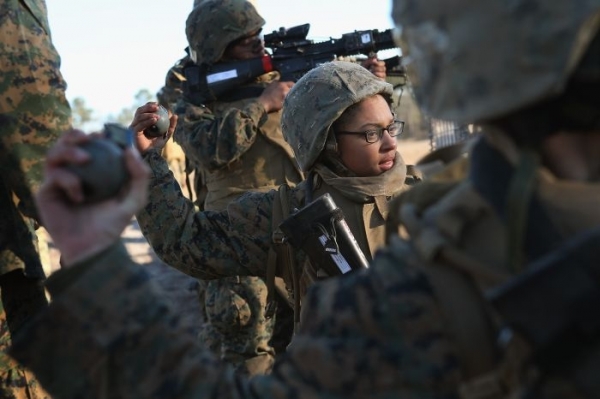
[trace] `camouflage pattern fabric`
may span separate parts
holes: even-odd
[[[0,82],[0,105],[2,152],[2,173],[8,187],[19,199],[19,209],[28,216],[36,216],[31,196],[40,183],[42,172],[42,163],[46,149],[52,144],[61,132],[70,126],[70,108],[65,96],[66,85],[59,71],[60,59],[51,41],[50,33],[44,1],[28,1],[6,0],[0,6],[2,39],[0,46],[3,73]]]
[[[437,310],[429,287],[419,274],[399,266],[394,257],[369,275],[360,274],[334,280],[314,290],[305,300],[305,321],[290,350],[278,361],[273,374],[248,380],[236,376],[183,334],[177,334],[178,317],[155,294],[150,281],[142,269],[131,263],[123,249],[114,248],[92,263],[76,284],[61,290],[45,315],[23,338],[35,342],[35,349],[18,343],[12,350],[15,356],[33,368],[56,398],[97,397],[103,394],[135,398],[164,397],[191,398],[195,397],[218,398],[369,398],[427,397],[416,389],[433,389],[442,396],[451,392],[449,383],[457,372],[449,345],[435,334],[440,328],[423,329]],[[382,307],[376,299],[392,295],[395,307],[385,307],[390,319],[380,320]],[[58,340],[59,334],[68,332],[69,341]],[[411,353],[410,347],[416,343],[420,350]],[[33,357],[33,349],[42,351]],[[92,284],[97,288],[91,291],[88,284]],[[98,368],[98,364],[111,365]]]
[[[274,327],[276,319],[266,319],[267,287],[262,278],[249,276],[238,276],[210,281],[199,280],[202,287],[200,300],[206,314],[207,322],[202,326],[198,335],[199,342],[212,346],[223,361],[234,366],[238,373],[250,376],[266,374],[270,373],[275,360],[276,352],[270,342],[273,337]],[[291,335],[285,337],[274,337],[278,339],[284,339],[286,346],[289,342]]]
[[[266,192],[284,183],[295,185],[304,178],[297,167],[291,150],[283,138],[280,126],[280,112],[266,114],[263,107],[256,99],[262,90],[276,76],[268,74],[249,86],[256,95],[241,101],[222,99],[206,105],[186,103],[181,95],[175,110],[179,115],[178,126],[174,138],[182,147],[191,164],[196,167],[196,173],[201,175],[203,186],[195,188],[200,208],[207,210],[223,210],[229,202],[248,191]],[[219,355],[230,363],[236,365],[239,372],[250,375],[263,374],[271,370],[275,354],[271,339],[282,352],[291,338],[291,334],[274,337],[275,324],[287,321],[285,317],[266,318],[267,288],[262,277],[248,276],[237,276],[213,281],[201,281],[200,300],[208,321],[199,334],[200,342],[210,342],[210,346],[219,348]],[[198,64],[212,64],[219,61],[229,43],[261,28],[265,22],[251,3],[243,0],[207,0],[196,4],[185,23],[191,58]],[[178,63],[184,66],[189,58]]]
[[[206,242],[197,248],[192,248],[201,241],[195,231],[191,236],[193,243],[186,239],[180,242],[177,247],[190,245],[191,252],[168,249],[164,254],[161,248],[156,252],[166,264],[201,280],[222,278],[213,282],[201,282],[201,300],[208,323],[200,332],[200,342],[206,342],[221,356],[237,366],[239,372],[246,374],[261,374],[270,370],[274,359],[274,350],[269,342],[277,319],[265,320],[266,288],[263,278],[266,271],[267,255],[271,240],[270,233],[270,204],[273,195],[260,193],[243,194],[238,210],[242,212],[240,226],[228,226],[227,212],[206,211],[197,215],[210,214],[201,227],[196,225],[192,228],[209,229],[218,235],[212,235],[207,229],[204,233],[218,240],[212,243]],[[150,153],[147,160],[152,164],[157,163],[157,170],[166,186],[158,185],[154,194],[170,196],[176,202],[169,205],[165,200],[164,205],[188,208],[190,216],[195,219],[195,206],[183,197],[179,189],[175,186],[163,160],[159,153]],[[168,220],[161,217],[153,222],[155,207],[149,207],[149,211],[138,215],[137,219],[150,244],[166,249],[157,241],[159,232],[161,228],[167,240],[178,240],[162,224]],[[243,208],[254,209],[258,206],[264,208],[260,211],[262,219],[258,225],[259,220],[253,217],[247,219]],[[173,257],[177,252],[184,257]],[[278,349],[286,348],[284,343]],[[227,265],[224,271],[222,262]],[[275,337],[278,341],[284,338]]]
[[[198,5],[207,0],[194,0],[193,6],[194,8]],[[255,0],[248,0],[256,9],[257,7],[257,1]]]
[[[252,2],[244,0],[203,0],[196,4],[186,20],[186,35],[189,45],[191,59],[199,65],[204,64],[212,65],[220,59],[229,43],[250,33],[261,29],[266,22],[258,13]]]
[[[194,215],[187,211],[174,218],[173,209],[190,209],[170,183],[159,160],[151,151],[145,157],[155,172],[150,197],[169,199],[151,204],[137,216],[143,232],[157,254],[168,264],[189,275],[204,279],[241,275],[265,277],[268,251],[271,245],[271,217],[274,189],[283,183],[292,185],[300,180],[301,175],[293,164],[293,155],[282,151],[287,147],[279,127],[279,113],[265,114],[263,107],[253,98],[227,102],[222,101],[203,106],[181,101],[176,107],[179,117],[175,138],[181,143],[188,157],[205,170],[208,190],[205,211]],[[361,246],[369,257],[377,245],[371,247],[369,238],[383,225],[383,218],[378,212],[383,211],[368,203],[372,195],[366,187],[374,187],[387,192],[382,204],[405,188],[403,184],[406,171],[401,170],[404,164],[398,155],[397,171],[363,180],[344,180],[343,186],[356,188],[358,200],[348,193],[335,194],[342,188],[324,184],[322,190],[330,189],[334,197],[348,204],[345,213],[355,216],[351,227],[361,239]],[[335,104],[343,109],[365,97],[380,92],[391,94],[391,86],[376,78],[362,67],[346,63],[337,63],[338,76],[346,77],[346,68],[350,68],[355,75],[337,86],[339,90]],[[304,185],[292,189],[291,209],[304,206]],[[264,283],[254,278],[255,296],[264,295]],[[216,307],[206,311],[216,311],[218,318],[237,320],[238,315],[224,315],[222,310]],[[328,91],[332,87],[324,83],[315,89],[314,98],[320,98],[319,91]],[[308,150],[313,155],[323,149],[305,146],[297,152],[304,155]],[[311,103],[303,115],[296,115],[305,121],[316,106]],[[372,86],[354,91],[364,77]],[[293,133],[312,135],[314,130],[297,128]],[[326,80],[331,68],[323,67],[319,73]],[[215,285],[215,296],[224,292],[218,283],[208,283]],[[175,224],[185,226],[186,233],[179,229],[170,230]],[[253,314],[263,314],[264,306],[252,310]],[[263,194],[242,194],[246,191],[267,191]],[[299,254],[299,265],[304,264],[305,254]],[[384,240],[378,236],[373,241],[382,246]],[[367,223],[376,220],[382,223]],[[229,291],[237,289],[235,284]],[[241,194],[240,198],[230,202]]]
[[[296,84],[284,101],[282,117],[282,128],[286,140],[293,149],[302,170],[307,171],[313,166],[318,157],[323,151],[332,125],[344,112],[350,106],[365,98],[378,94],[383,95],[391,104],[393,92],[392,85],[376,77],[366,69],[356,63],[345,61],[335,61],[326,63],[304,75]]]
[[[0,291],[1,295],[0,308],[0,380],[2,384],[0,388],[0,397],[5,398],[42,399],[49,399],[49,396],[43,389],[30,371],[17,363],[7,355],[11,343],[11,339],[19,334],[22,328],[33,316],[45,308],[47,302],[44,289],[40,280],[26,278],[20,270],[15,270],[0,277]]]
[[[443,270],[446,283],[460,281],[482,290],[495,285],[469,274],[436,256],[444,248],[453,248],[469,259],[486,266],[479,271],[501,282],[508,272],[504,268],[507,251],[504,224],[494,209],[473,187],[468,178],[436,201],[431,202],[411,219],[411,244],[395,236],[387,248],[381,250],[368,270],[314,284],[303,301],[303,315],[301,327],[285,355],[278,360],[271,375],[247,379],[236,377],[203,349],[177,332],[179,317],[164,304],[142,269],[133,264],[122,247],[117,245],[95,259],[78,266],[87,272],[69,270],[58,272],[50,289],[56,296],[50,308],[13,349],[16,357],[31,366],[56,398],[96,397],[109,393],[119,397],[149,397],[264,398],[268,399],[299,398],[455,398],[468,371],[462,362],[464,353],[448,319],[446,304],[440,301],[430,270]],[[581,397],[559,376],[543,382],[556,389],[550,397]],[[69,272],[80,275],[75,285],[64,283],[73,280]],[[598,191],[578,191],[578,199],[584,192],[596,197]],[[495,391],[496,397],[509,397]]]
[[[568,78],[580,59],[598,27],[598,0],[579,0],[575,3],[538,0],[527,0],[516,4],[500,2],[489,8],[485,4],[466,1],[457,3],[461,13],[449,12],[444,1],[394,0],[393,17],[402,33],[400,45],[410,62],[407,68],[420,107],[432,117],[466,124],[481,121],[497,115],[503,115],[542,99],[558,94],[563,90]]]
[[[292,150],[284,140],[280,128],[280,112],[266,114],[256,98],[252,98],[233,102],[219,102],[212,104],[210,108],[185,103],[185,108],[178,107],[179,119],[174,138],[181,145],[189,160],[203,173],[207,192],[204,204],[204,209],[222,209],[233,199],[247,191],[256,191],[265,192],[284,183],[294,185],[301,181],[303,177],[297,166]]]
[[[150,150],[145,155],[145,159],[154,171],[149,193],[150,203],[136,215],[143,233],[157,254],[164,262],[188,275],[203,279],[242,275],[265,276],[268,251],[272,242],[272,231],[271,220],[275,190],[265,193],[247,193],[229,203],[226,210],[195,212],[192,204],[182,194],[173,179],[164,160],[156,150]],[[403,184],[406,173],[402,159],[397,155],[398,168],[376,177],[339,179],[337,186],[327,186],[333,197],[346,197],[349,208],[344,210],[345,214],[363,215],[352,219],[356,223],[349,228],[358,236],[368,236],[373,228],[364,217],[365,208],[373,210],[374,206],[365,184],[363,184],[365,191],[357,191],[355,198],[345,191],[346,187],[360,187],[361,179],[371,184],[373,189],[387,190],[389,199],[407,189]],[[304,182],[291,189],[290,208],[300,208],[304,205],[305,189]],[[297,257],[301,265],[306,256],[300,252]],[[323,184],[330,182],[324,178]]]
[[[174,138],[184,149],[190,165],[196,165],[195,173],[201,175],[203,186],[195,187],[200,209],[224,209],[231,200],[248,191],[268,191],[283,183],[294,185],[302,180],[302,175],[295,166],[295,161],[282,137],[279,125],[279,113],[274,113],[265,118],[264,109],[255,106],[256,99],[245,100],[248,107],[240,103],[220,102],[211,104],[211,110],[181,101],[174,105],[178,112],[185,110]],[[250,276],[238,276],[215,281],[200,281],[201,290],[199,297],[206,321],[199,334],[199,341],[209,343],[223,359],[236,366],[240,373],[251,375],[262,374],[270,371],[274,361],[275,351],[269,342],[273,338],[280,351],[284,349],[292,335],[272,337],[276,318],[267,319],[265,315],[267,287],[262,278]],[[166,86],[171,87],[171,100],[181,100],[181,79],[182,67],[190,59],[183,59],[170,71]],[[234,155],[222,160],[223,148],[228,148]],[[213,118],[222,118],[223,123],[214,123]],[[218,165],[218,168],[206,168],[207,164]],[[276,137],[272,141],[266,137]]]
[[[33,195],[41,182],[43,162],[47,148],[54,143],[60,133],[70,127],[70,107],[65,97],[66,84],[59,70],[60,59],[52,43],[47,16],[46,3],[42,0],[5,0],[0,3],[0,61],[2,73],[0,77],[0,207],[3,211],[0,232],[0,276],[11,272],[20,274],[24,286],[35,286],[45,277],[39,253],[38,240],[35,230],[37,214],[33,201]],[[29,372],[3,356],[0,368],[0,396],[8,398],[40,398],[47,397]],[[5,302],[14,303],[17,292],[2,285],[2,310],[0,314],[0,336],[3,352],[10,341],[13,330],[8,328],[6,310],[13,306]],[[46,304],[43,300],[23,303],[16,311],[16,318],[29,318]],[[27,279],[19,269],[24,269]]]

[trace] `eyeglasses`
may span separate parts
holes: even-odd
[[[361,132],[337,131],[334,133],[344,135],[364,135],[365,139],[367,143],[375,143],[379,141],[383,136],[383,134],[386,130],[391,137],[395,137],[402,133],[404,128],[405,122],[401,120],[394,120],[391,124],[386,127],[382,127],[374,129]]]
[[[243,46],[247,46],[256,42],[260,37],[262,33],[262,29],[259,29],[259,30],[239,38],[231,42],[228,46],[229,47]]]

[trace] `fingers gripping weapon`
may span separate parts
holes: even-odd
[[[326,41],[316,43],[306,38],[311,24],[305,24],[287,29],[282,28],[264,36],[265,46],[271,49],[272,54],[248,60],[225,63],[218,63],[211,65],[201,65],[189,64],[184,70],[186,81],[184,85],[184,93],[195,102],[202,102],[213,101],[230,92],[237,87],[251,81],[257,77],[271,71],[279,71],[282,81],[296,81],[311,69],[323,63],[333,61],[339,56],[364,55],[371,55],[381,50],[396,48],[391,29],[380,32],[376,30],[357,31],[344,34],[338,39],[332,38]],[[400,57],[393,57],[386,60],[386,66],[390,71],[400,64]]]
[[[345,274],[355,269],[368,268],[368,262],[345,221],[342,211],[338,208],[329,194],[324,194],[283,221],[279,227],[291,245],[295,248],[304,251],[308,256],[315,270],[322,269],[330,276]]]

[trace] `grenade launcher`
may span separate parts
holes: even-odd
[[[258,58],[248,60],[206,65],[189,64],[184,70],[186,80],[184,84],[184,94],[193,101],[201,103],[213,101],[236,91],[237,98],[245,98],[257,95],[256,91],[244,94],[235,89],[268,72],[277,71],[281,74],[281,81],[296,81],[309,70],[323,63],[335,60],[337,56],[370,55],[382,50],[397,48],[391,29],[380,32],[376,30],[357,31],[344,34],[338,39],[331,38],[327,41],[315,43],[311,40],[306,39],[310,27],[308,23],[287,29],[282,28],[269,34],[264,35],[265,47],[270,48],[272,53]],[[400,67],[400,57],[396,56],[385,60],[388,73]]]

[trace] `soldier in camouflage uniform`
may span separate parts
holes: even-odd
[[[316,397],[322,388],[332,386],[342,389],[348,398],[360,383],[355,377],[338,372],[342,366],[357,367],[347,352],[341,359],[326,350],[321,357],[318,351],[327,339],[300,334],[300,348],[283,355],[284,363],[273,374],[248,380],[234,374],[177,332],[177,318],[157,308],[150,290],[153,282],[144,277],[144,271],[128,263],[122,244],[108,241],[108,232],[94,231],[93,248],[81,252],[83,241],[76,245],[52,221],[54,216],[71,221],[79,215],[79,208],[66,206],[44,214],[47,228],[54,233],[56,245],[62,249],[65,268],[51,277],[48,287],[53,295],[52,309],[22,339],[35,338],[45,349],[46,362],[36,362],[31,349],[16,343],[14,354],[27,363],[34,361],[35,372],[44,377],[53,369],[53,376],[44,380],[50,392],[60,397],[109,395],[135,397],[167,396],[179,398],[197,396],[228,398],[238,397],[285,398],[302,393],[302,397]],[[388,201],[406,190],[407,168],[397,150],[395,136],[401,132],[402,124],[395,120],[391,110],[392,87],[355,63],[333,62],[319,66],[297,82],[286,99],[282,117],[284,134],[296,151],[299,164],[311,176],[312,190],[306,181],[289,190],[290,205],[301,209],[308,194],[317,197],[327,191],[343,210],[361,248],[369,259],[383,243],[384,223]],[[229,204],[226,211],[195,212],[192,204],[182,196],[159,152],[165,138],[146,139],[141,132],[153,122],[152,113],[139,111],[133,123],[139,145],[146,146],[145,158],[152,168],[149,197],[152,201],[137,217],[153,245],[161,255],[186,272],[204,278],[233,274],[252,273],[264,276],[271,240],[272,210],[278,192],[248,193]],[[131,195],[109,207],[81,210],[113,226],[126,226],[124,213],[137,203],[140,207],[145,192],[144,169],[129,155],[128,162],[134,181]],[[47,189],[40,197],[40,205],[64,189],[65,180],[58,180],[61,163],[76,139],[64,138],[51,161]],[[46,345],[55,339],[54,332],[62,330],[66,322],[72,329],[68,346],[80,346],[86,340],[84,357],[92,362],[84,366],[69,350],[59,345],[62,353],[69,352],[56,364],[57,354],[49,352],[58,346]],[[320,275],[318,270],[309,270],[305,253],[298,252],[296,256],[301,272],[310,278]],[[316,315],[326,303],[307,299],[302,303]],[[100,295],[102,303],[82,297],[75,303],[70,295]],[[345,343],[342,336],[334,339],[347,350],[360,340]],[[65,366],[78,375],[66,384]],[[85,333],[71,316],[85,318]],[[345,319],[345,313],[332,313],[330,321]],[[120,327],[107,331],[105,321],[113,317],[109,325]],[[315,325],[308,316],[301,328]],[[143,346],[151,358],[141,360]],[[199,371],[195,378],[184,377],[193,370]],[[368,359],[376,365],[384,356]],[[127,294],[116,294],[128,284]],[[92,281],[96,288],[92,290],[85,286]],[[171,331],[170,339],[161,335]],[[162,349],[169,353],[156,356]],[[49,334],[38,334],[43,328]]]
[[[181,102],[179,112],[186,114],[173,139],[181,145],[197,176],[196,193],[199,209],[222,210],[232,200],[247,191],[267,192],[284,183],[295,185],[304,178],[297,166],[291,149],[282,136],[280,126],[280,110],[283,99],[292,82],[279,82],[274,74],[266,74],[240,90],[252,88],[254,92],[247,98],[222,98],[206,104]],[[204,311],[206,320],[199,334],[200,341],[216,349],[222,358],[235,365],[243,374],[254,375],[270,372],[276,352],[283,352],[291,337],[291,328],[282,336],[272,337],[275,323],[285,323],[284,313],[278,318],[268,318],[265,314],[267,291],[263,278],[251,276],[236,276],[212,281],[200,281],[199,298]],[[265,52],[257,35],[265,22],[250,2],[243,0],[208,0],[197,3],[187,19],[186,28],[191,56],[181,62],[180,74],[189,62],[210,65],[226,60],[240,60],[261,56]],[[285,312],[285,307],[281,307],[279,312]]]
[[[303,179],[291,149],[282,136],[280,122],[282,101],[293,82],[280,82],[278,73],[270,73],[259,77],[256,81],[238,88],[230,95],[205,103],[200,103],[188,96],[178,112],[184,114],[174,138],[184,149],[190,164],[197,165],[196,195],[201,209],[214,210],[224,209],[228,203],[246,191],[267,192],[285,183],[293,187]],[[262,278],[253,276],[238,276],[213,281],[201,281],[200,298],[208,320],[200,334],[201,342],[211,342],[214,347],[220,342],[222,356],[248,374],[262,374],[271,370],[274,353],[282,353],[291,336],[291,320],[284,304],[278,308],[280,314],[273,319],[265,316],[267,288]],[[186,29],[191,57],[196,65],[211,65],[227,61],[236,61],[259,57],[266,53],[258,34],[265,22],[251,3],[241,0],[207,0],[197,3],[187,20]],[[369,67],[381,67],[378,62],[370,61]],[[274,336],[272,332],[275,327],[279,333]]]
[[[43,398],[48,395],[41,390],[29,371],[16,364],[5,356],[12,335],[19,331],[23,324],[47,304],[42,284],[45,275],[42,267],[36,232],[38,217],[32,198],[41,182],[43,162],[47,148],[55,142],[61,132],[70,126],[70,108],[65,96],[66,85],[59,71],[60,59],[51,41],[46,5],[43,0],[35,1],[7,0],[0,2],[0,124],[0,208],[2,212],[0,227],[0,398]]]
[[[343,211],[362,251],[370,258],[384,243],[383,233],[388,201],[407,188],[404,180],[413,181],[412,176],[407,178],[407,168],[397,150],[396,135],[401,132],[404,123],[395,120],[390,109],[392,87],[359,65],[347,62],[336,62],[325,65],[304,81],[302,85],[287,97],[282,119],[284,135],[295,150],[296,158],[303,171],[308,172],[308,180],[289,190],[284,197],[290,209],[301,208],[311,199],[328,192]],[[272,236],[275,207],[272,202],[282,195],[274,190],[267,193],[248,193],[230,203],[224,211],[192,213],[173,218],[171,213],[159,205],[187,208],[190,204],[183,201],[178,191],[166,188],[161,171],[162,165],[156,162],[153,155],[156,145],[139,133],[138,144],[156,173],[151,195],[158,200],[137,216],[144,234],[157,253],[166,263],[191,276],[207,279],[231,275],[247,275],[266,276],[269,251],[274,246]],[[133,131],[142,131],[153,123],[152,105],[139,108],[132,124]],[[299,252],[296,261],[305,286],[322,272],[307,264],[304,253]],[[287,268],[280,264],[278,275],[285,278],[289,275]],[[338,79],[330,79],[328,74],[337,74]],[[290,291],[293,284],[289,279],[286,283]],[[376,130],[381,126],[389,126],[388,130]],[[177,225],[190,228],[179,229]]]
[[[533,337],[515,332],[498,336],[504,321],[485,299],[491,288],[540,274],[526,265],[537,259],[560,259],[561,247],[567,239],[592,229],[598,238],[600,123],[596,100],[600,82],[600,0],[581,0],[574,3],[538,1],[486,4],[473,0],[452,4],[439,0],[401,1],[394,4],[394,18],[401,24],[404,49],[416,57],[409,73],[419,77],[418,97],[434,117],[481,124],[483,135],[472,150],[469,178],[446,188],[446,196],[429,194],[440,186],[423,183],[399,197],[414,196],[400,210],[413,241],[407,242],[393,236],[390,245],[378,254],[369,270],[314,284],[303,302],[303,324],[273,375],[247,380],[236,379],[204,356],[201,350],[171,332],[178,318],[164,310],[141,269],[129,265],[121,245],[104,243],[105,252],[90,259],[85,245],[78,250],[80,265],[71,265],[55,288],[63,293],[14,352],[34,366],[65,399],[103,390],[105,381],[118,381],[110,387],[132,397],[156,397],[168,391],[172,397],[257,398],[432,398],[598,398],[598,289],[597,270],[578,280],[561,280],[552,287],[556,295],[587,283],[592,295],[574,296],[578,306],[550,307],[543,301],[537,310],[557,322],[582,315],[579,334],[590,334],[580,342],[567,342],[573,331],[565,331],[553,353],[532,352]],[[582,259],[571,258],[572,271],[599,264],[597,245]],[[238,215],[253,216],[260,205],[253,208],[230,207],[231,221],[240,222]],[[223,215],[197,214],[195,222],[225,223]],[[180,215],[189,211],[178,203],[160,210]],[[32,340],[55,362],[39,361],[38,348],[27,347]],[[160,178],[163,190],[172,182],[154,168],[152,180]],[[524,201],[528,214],[514,214],[512,207]],[[101,360],[123,367],[97,370]],[[533,293],[521,301],[523,308],[537,301]],[[200,244],[213,239],[185,232]],[[192,255],[187,247],[177,247],[186,259]],[[95,305],[93,315],[82,302]],[[69,384],[73,379],[86,382],[78,386]],[[560,343],[566,337],[568,352]]]

